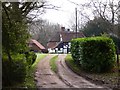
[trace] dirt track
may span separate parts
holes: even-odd
[[[104,88],[101,86],[99,86],[92,83],[79,76],[71,71],[66,65],[64,59],[67,56],[64,54],[59,54],[57,62],[58,70],[58,74],[56,74],[52,71],[51,71],[49,63],[50,59],[54,56],[56,55],[52,54],[49,54],[48,56],[43,59],[38,63],[37,70],[35,74],[35,78],[37,87],[38,89],[41,88]]]
[[[54,55],[49,55],[46,57],[38,63],[37,72],[35,74],[35,79],[37,80],[36,85],[37,83],[37,88],[59,88],[64,87],[62,88],[67,88],[68,86],[57,77],[55,73],[52,72],[50,68],[49,61],[53,56],[56,56]]]
[[[58,56],[60,57],[57,58],[59,58],[57,63],[58,65],[57,64],[58,68],[58,74],[59,76],[63,81],[64,82],[71,87],[78,88],[103,88],[103,87],[96,85],[86,80],[82,77],[79,76],[73,72],[67,67],[64,59],[66,57],[65,53],[63,56],[62,54]]]

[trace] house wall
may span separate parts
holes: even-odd
[[[56,48],[52,49],[50,48],[48,49],[49,53],[70,53],[70,43],[65,42],[67,43],[65,43],[61,42]]]
[[[66,43],[64,43],[63,48],[63,53],[70,53],[70,42]]]

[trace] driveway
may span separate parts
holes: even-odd
[[[38,63],[37,68],[35,75],[36,82],[37,88],[59,88],[63,87],[64,88],[68,88],[68,86],[58,78],[56,74],[52,71],[51,71],[49,63],[50,59],[54,56],[56,55],[51,54],[47,56]]]
[[[102,86],[96,85],[88,81],[82,77],[79,76],[69,69],[66,64],[64,58],[65,60],[66,54],[60,54],[58,57],[57,63],[58,69],[58,75],[62,80],[62,81],[71,87],[78,88],[104,88]]]
[[[72,88],[70,89],[75,88],[100,88],[104,89],[103,88],[102,86],[96,85],[90,82],[83,78],[84,77],[79,76],[73,72],[67,67],[64,58],[65,60],[66,54],[60,54],[58,55],[58,59],[56,63],[58,68],[58,72],[56,75],[51,69],[49,63],[50,59],[56,55],[54,54],[50,54],[47,56],[38,63],[37,68],[35,75],[36,84],[38,89],[43,88]],[[109,90],[107,89],[105,89],[104,87],[105,90]]]

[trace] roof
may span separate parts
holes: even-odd
[[[59,45],[59,42],[61,42],[60,39],[60,33],[62,37],[62,42],[69,42],[73,39],[76,38],[76,32],[66,31],[59,31],[61,32],[57,32],[56,35],[54,35],[51,39],[50,41],[49,39],[48,45],[47,43],[48,48],[54,48]],[[85,35],[81,32],[77,32],[77,38],[85,37]]]
[[[75,38],[76,38],[76,32],[61,32],[63,42],[68,42]],[[81,32],[77,32],[77,38],[85,37],[83,33]]]
[[[49,41],[50,42],[60,42],[60,35],[61,33],[62,37],[63,42],[68,42],[75,38],[76,38],[76,32],[66,31],[63,32],[62,30],[61,32],[57,32]],[[85,37],[85,35],[81,32],[77,32],[77,36],[78,38]]]
[[[48,48],[53,48],[58,44],[55,42],[50,42],[47,44]]]
[[[33,43],[40,49],[44,49],[46,48],[37,41],[37,40],[32,39],[31,38],[29,43]]]
[[[51,42],[59,42],[60,40],[60,33],[58,32],[57,31],[55,35],[53,35],[53,37],[48,41]]]

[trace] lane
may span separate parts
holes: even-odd
[[[102,86],[96,85],[88,81],[82,77],[79,76],[73,72],[67,67],[64,58],[65,60],[66,54],[61,54],[57,57],[59,58],[57,62],[58,70],[58,75],[62,80],[62,81],[71,87],[76,88],[104,88]]]
[[[49,63],[50,59],[54,56],[56,55],[50,54],[47,56],[42,60],[38,63],[37,68],[35,75],[36,84],[38,89],[41,88],[62,88],[60,87],[64,88],[68,88],[68,86],[58,78],[56,74],[51,71]]]

